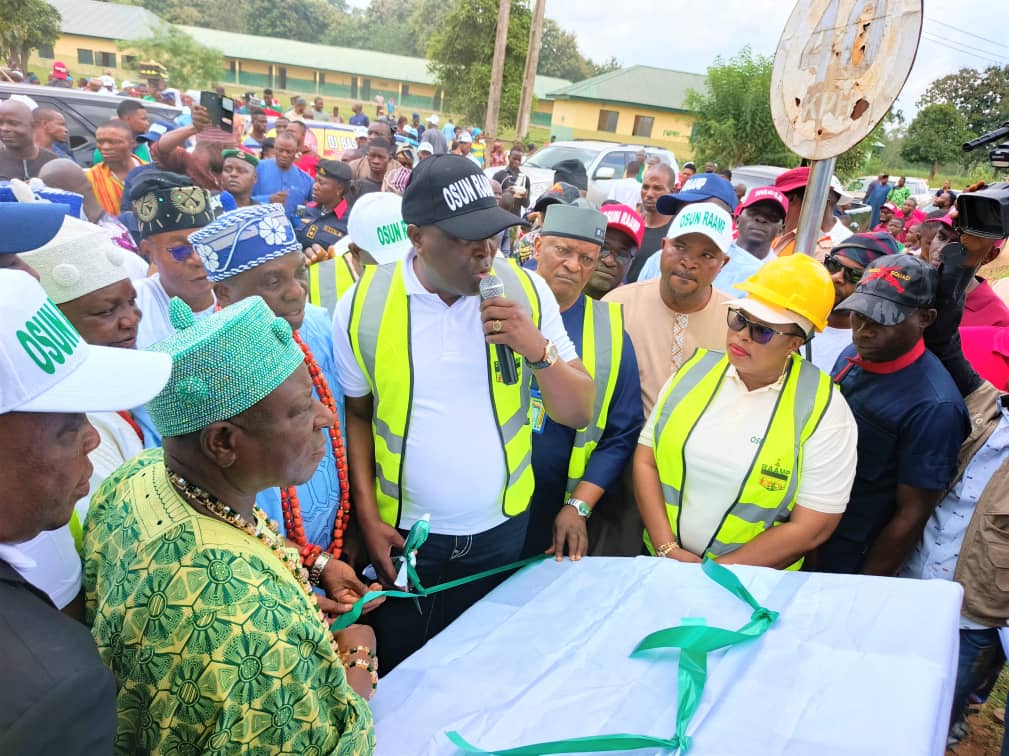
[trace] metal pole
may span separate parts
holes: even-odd
[[[821,227],[836,158],[812,162],[808,181],[804,194],[799,222],[797,227],[794,252],[815,256],[817,242],[822,233]]]

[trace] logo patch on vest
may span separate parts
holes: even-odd
[[[780,461],[776,464],[772,465],[762,464],[760,468],[761,473],[759,485],[766,490],[771,491],[782,491],[786,489],[788,480],[791,474],[791,470],[780,466]]]

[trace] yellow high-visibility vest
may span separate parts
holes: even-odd
[[[327,260],[308,266],[309,284],[309,299],[310,303],[327,309],[332,316],[337,301],[356,282],[357,278],[351,265],[350,252],[331,260]]]

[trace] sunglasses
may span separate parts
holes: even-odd
[[[824,265],[830,274],[835,274],[843,270],[845,280],[852,285],[856,285],[861,281],[864,271],[856,270],[842,264],[838,256],[830,254],[826,256],[824,260]]]
[[[748,327],[750,339],[757,344],[764,345],[768,344],[775,335],[805,338],[805,335],[792,332],[780,331],[769,326],[751,321],[747,318],[738,309],[729,309],[727,319],[727,325],[733,332],[740,332]]]
[[[181,263],[186,261],[194,252],[192,245],[180,245],[178,246],[169,247],[168,250],[174,260]]]

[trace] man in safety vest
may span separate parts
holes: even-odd
[[[629,337],[624,332],[621,305],[587,298],[583,290],[593,275],[607,230],[607,215],[587,207],[557,204],[549,207],[533,249],[538,273],[545,279],[559,305],[566,330],[596,385],[593,417],[588,426],[577,431],[550,420],[542,410],[538,387],[534,387],[531,418],[533,434],[533,469],[537,485],[530,506],[530,520],[524,548],[527,556],[548,551],[561,560],[565,547],[572,560],[585,556],[588,546],[587,520],[602,497],[619,485],[622,472],[632,456],[643,419],[637,363]]]
[[[489,179],[470,161],[458,155],[436,155],[418,164],[403,197],[402,213],[413,248],[403,262],[365,268],[360,281],[338,302],[334,322],[334,345],[347,408],[352,488],[356,514],[372,564],[386,585],[397,580],[390,551],[403,547],[406,530],[428,514],[431,534],[417,555],[417,573],[423,585],[432,586],[514,562],[520,556],[528,520],[526,513],[533,492],[532,433],[529,417],[533,374],[542,395],[543,408],[553,420],[573,428],[585,427],[592,418],[593,384],[565,330],[555,298],[543,280],[494,255],[493,237],[521,220],[497,206]],[[459,586],[420,601],[421,614],[408,602],[392,601],[374,616],[385,670],[389,670],[486,594],[503,576]],[[480,282],[493,273],[505,295],[479,300]]]

